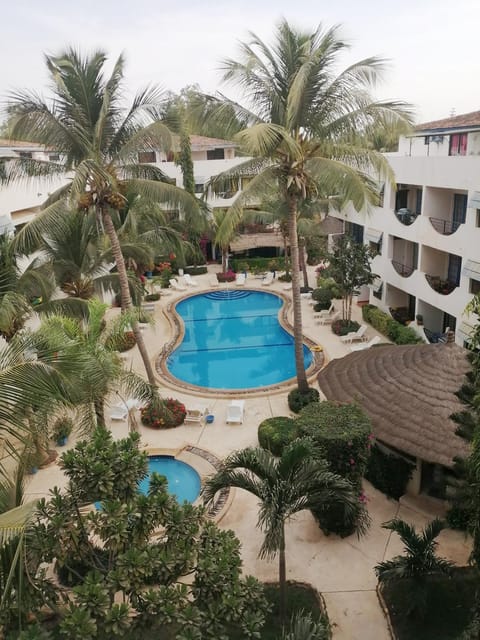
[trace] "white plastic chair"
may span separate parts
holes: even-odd
[[[261,282],[262,286],[268,286],[272,285],[273,281],[274,281],[274,277],[272,272],[269,272]]]
[[[235,285],[238,286],[245,286],[246,281],[246,277],[244,273],[238,273],[236,276]]]
[[[334,314],[325,316],[321,316],[316,319],[316,323],[321,325],[325,325],[333,323],[335,320],[340,319],[340,312],[335,312]]]
[[[190,274],[184,274],[183,278],[188,286],[196,287],[198,286],[198,282],[193,279]]]
[[[332,302],[328,310],[323,310],[314,313],[314,317],[316,318],[320,318],[329,317],[335,310],[334,305]],[[316,304],[316,301],[310,301],[314,304]]]
[[[128,416],[128,408],[123,405],[113,405],[111,409],[109,416],[111,420],[123,421],[127,420]]]
[[[186,408],[186,415],[184,421],[185,423],[189,422],[194,423],[201,423],[205,416],[209,411],[207,407],[193,407],[191,408]]]
[[[381,341],[381,337],[379,336],[375,336],[368,342],[363,344],[357,345],[350,347],[350,351],[353,352],[365,350],[377,344]]]
[[[226,423],[232,423],[243,424],[244,416],[244,412],[245,400],[232,400],[228,406],[227,410],[227,414]]]

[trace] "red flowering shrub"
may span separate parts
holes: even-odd
[[[171,398],[167,398],[161,402],[160,407],[148,405],[141,409],[141,419],[143,424],[152,428],[163,429],[173,428],[183,423],[186,415],[186,410],[184,405],[178,400]]]
[[[227,282],[231,282],[235,281],[236,277],[236,273],[230,270],[224,273],[217,273],[217,279],[219,283]]]

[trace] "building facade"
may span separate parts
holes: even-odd
[[[357,240],[368,244],[376,255],[372,262],[372,270],[377,276],[370,290],[370,302],[403,318],[411,320],[421,314],[428,336],[442,334],[448,327],[455,331],[457,344],[463,344],[468,339],[477,318],[464,311],[474,294],[480,292],[480,111],[419,125],[411,136],[400,138],[398,152],[385,154],[395,174],[396,188],[385,183],[381,205],[369,211],[356,212],[350,208],[331,214],[345,221],[345,230]]]

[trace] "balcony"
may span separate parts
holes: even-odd
[[[393,260],[391,261],[393,267],[397,273],[403,277],[408,277],[412,275],[416,268],[413,264],[406,264]]]
[[[433,228],[439,233],[443,235],[452,235],[464,222],[459,221],[440,219],[442,218],[429,217],[430,222]]]
[[[401,208],[397,210],[396,209],[395,214],[398,220],[404,225],[409,226],[417,219],[418,215],[409,209],[407,208]]]
[[[447,279],[443,279],[438,276],[433,276],[425,273],[425,277],[431,288],[438,293],[443,295],[447,295],[451,293],[458,287],[458,284],[454,282]]]

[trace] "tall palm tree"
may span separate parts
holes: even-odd
[[[369,94],[385,65],[382,60],[372,57],[353,64],[337,75],[338,55],[347,49],[347,44],[340,38],[338,26],[324,30],[321,25],[311,33],[293,29],[284,19],[277,27],[274,44],[270,47],[252,33],[250,42],[241,44],[240,60],[227,60],[223,62],[224,81],[234,84],[243,94],[247,104],[243,105],[223,97],[210,100],[218,106],[217,112],[229,118],[233,109],[236,116],[248,121],[249,126],[235,136],[245,154],[254,158],[212,181],[213,190],[225,190],[225,183],[247,173],[256,175],[232,206],[217,237],[224,233],[228,237],[241,218],[243,206],[254,199],[261,200],[266,184],[275,183],[289,213],[288,221],[292,267],[292,279],[296,370],[299,389],[304,392],[309,389],[304,368],[297,221],[300,202],[308,198],[315,199],[319,193],[335,196],[343,203],[351,202],[357,211],[379,201],[375,179],[384,174],[393,182],[393,174],[381,154],[365,145],[357,132],[371,130],[376,122],[394,122],[411,118],[407,106],[398,102],[374,101]]]
[[[186,214],[197,208],[196,200],[190,194],[172,185],[160,169],[153,165],[138,163],[138,151],[168,147],[172,141],[168,128],[156,118],[162,96],[158,89],[152,88],[139,92],[128,110],[122,108],[122,86],[124,59],[120,55],[109,78],[104,77],[105,52],[99,51],[83,58],[76,50],[70,49],[58,56],[45,56],[51,83],[52,97],[49,101],[27,91],[19,91],[13,95],[8,105],[9,112],[14,114],[11,133],[13,137],[38,143],[56,150],[61,161],[53,162],[27,158],[2,158],[2,180],[7,183],[34,176],[51,177],[69,173],[70,179],[47,199],[43,212],[22,229],[16,243],[26,251],[40,239],[63,214],[66,201],[82,215],[92,209],[110,241],[111,249],[118,271],[123,309],[130,309],[132,305],[124,259],[113,219],[115,212],[124,208],[128,197],[132,194],[138,195],[148,202],[164,202],[171,208],[181,208]],[[133,329],[150,384],[155,384],[155,376],[138,323],[133,321]]]
[[[313,455],[311,443],[307,440],[298,439],[285,449],[278,460],[270,452],[259,448],[249,448],[235,452],[227,458],[218,472],[207,481],[202,494],[206,501],[211,501],[219,490],[225,487],[235,487],[246,490],[258,498],[260,507],[257,525],[264,531],[265,536],[260,552],[260,557],[271,558],[278,553],[279,561],[280,613],[283,621],[286,609],[286,578],[285,523],[297,512],[333,502],[343,504],[347,515],[355,510],[357,499],[349,482],[328,471],[328,463]]]
[[[436,548],[438,544],[436,538],[445,527],[445,523],[438,519],[434,519],[418,534],[414,527],[401,519],[394,519],[382,525],[382,527],[398,534],[404,546],[405,555],[397,556],[390,560],[376,564],[375,571],[380,582],[385,582],[399,580],[408,580],[410,584],[409,595],[410,605],[407,612],[409,615],[416,611],[419,615],[424,613],[428,592],[427,581],[428,577],[436,575],[447,574],[451,571],[452,563],[436,555]]]

